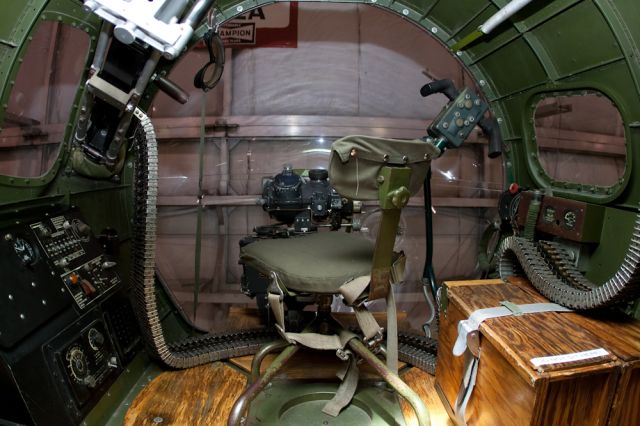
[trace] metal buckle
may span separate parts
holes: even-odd
[[[505,300],[506,301],[501,301],[500,304],[501,305],[505,307],[510,311],[512,312],[513,316],[519,316],[524,314],[519,305],[516,304]]]
[[[336,351],[336,355],[340,360],[344,361],[348,361],[350,356],[352,356],[353,355],[351,351],[350,350],[342,349],[337,349]]]
[[[380,328],[380,329],[373,338],[366,340],[365,338],[364,342],[372,352],[376,353],[379,349],[380,345],[384,340],[384,328]]]

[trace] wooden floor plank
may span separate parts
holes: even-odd
[[[191,425],[195,426],[224,425],[234,403],[246,386],[245,375],[223,363],[215,363],[186,370],[165,372],[152,381],[136,398],[126,414],[124,425],[166,426]],[[429,409],[433,426],[453,426],[434,388],[434,377],[416,368],[411,368],[403,374],[403,378],[420,396]],[[300,378],[312,376],[316,378],[327,378],[330,374],[335,374],[335,370],[329,367],[318,369],[313,359],[305,359],[300,365],[289,372],[285,372],[281,378]],[[409,405],[401,399],[401,407],[408,426],[417,425],[414,412]],[[250,365],[251,357],[243,357],[239,364]],[[317,368],[301,368],[301,365],[313,365]]]
[[[164,372],[151,382],[136,398],[127,412],[125,418],[124,425],[159,426],[198,426],[221,425],[225,424],[235,400],[240,396],[246,385],[246,376],[221,362],[211,364],[205,365],[185,370]]]
[[[455,426],[455,424],[449,417],[434,387],[435,381],[435,377],[417,368],[411,368],[402,375],[403,380],[419,395],[429,410],[432,426]],[[407,402],[400,398],[403,413],[407,426],[412,426],[417,425],[417,420],[412,408]]]
[[[246,386],[246,375],[224,363],[217,362],[185,370],[164,372],[151,382],[136,398],[126,414],[124,425],[173,426],[192,426],[225,425],[231,408]],[[278,377],[280,379],[335,380],[340,362],[333,353],[303,349],[295,355]],[[434,377],[416,368],[411,368],[403,374],[403,378],[420,396],[428,407],[431,414],[432,426],[453,426],[434,388]],[[259,323],[254,309],[236,309],[231,312],[236,327],[256,327]],[[229,360],[236,367],[249,373],[253,356],[245,356]],[[410,406],[401,400],[402,409],[408,426],[417,424],[414,414]],[[360,365],[361,379],[378,379],[377,374],[365,365]],[[347,324],[354,323],[353,314],[337,314],[338,320]],[[267,357],[263,363],[262,372],[270,364],[274,356]],[[385,313],[375,313],[377,320],[382,324],[385,320]],[[406,320],[406,316],[400,315],[400,324]]]

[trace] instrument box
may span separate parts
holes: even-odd
[[[470,348],[461,356],[452,355],[458,332],[459,321],[468,319],[476,310],[498,307],[505,301],[517,305],[522,305],[549,302],[525,282],[505,283],[500,280],[445,282],[440,299],[440,321],[436,389],[451,418],[459,424],[478,425],[611,425],[634,424],[638,417],[640,363],[640,328],[636,322],[620,323],[589,318],[573,312],[543,312],[505,316],[487,319],[478,327],[479,332],[467,339]],[[462,381],[474,376],[475,384],[466,404],[461,404],[469,381]],[[473,359],[472,352],[479,354],[475,370],[471,367]]]

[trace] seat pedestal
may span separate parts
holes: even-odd
[[[350,405],[345,408],[336,418],[322,412],[322,408],[334,395],[338,387],[337,383],[310,383],[302,381],[288,380],[276,380],[252,402],[246,425],[275,424],[284,426],[367,425],[383,425],[394,424],[401,425],[405,424],[401,409],[396,393],[389,390],[384,381],[361,381],[358,389]]]

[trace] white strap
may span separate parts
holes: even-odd
[[[466,409],[475,385],[476,381],[479,362],[479,358],[474,356],[470,351],[465,351],[465,359],[463,376],[456,400],[454,404],[454,412],[458,424],[466,426]]]
[[[458,356],[463,354],[467,348],[467,335],[470,333],[479,329],[480,324],[486,320],[489,319],[513,315],[517,316],[524,314],[550,312],[571,312],[572,310],[560,305],[553,303],[538,303],[518,305],[508,302],[500,302],[504,306],[475,310],[467,320],[461,320],[458,324],[458,336],[453,348],[453,355]]]

